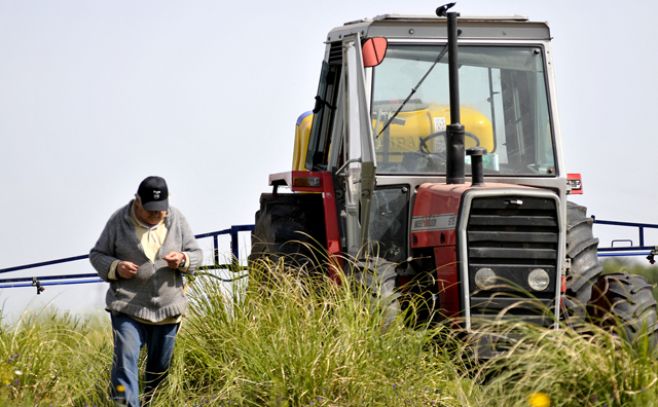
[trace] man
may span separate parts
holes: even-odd
[[[111,375],[112,397],[117,404],[139,407],[139,386],[138,359],[141,347],[146,346],[147,354],[144,389],[146,403],[150,402],[153,391],[167,374],[173,352],[176,335],[187,306],[184,290],[183,273],[192,273],[202,260],[202,253],[186,220],[179,211],[169,205],[167,184],[163,178],[151,175],[141,182],[134,199],[111,216],[95,246],[90,250],[90,261],[102,279],[110,283],[106,298],[106,310],[110,311],[114,341],[114,355]]]

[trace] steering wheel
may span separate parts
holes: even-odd
[[[439,137],[447,137],[447,131],[439,131],[424,137],[419,137],[419,152],[430,155],[445,155],[445,147],[443,151],[435,152],[430,151],[427,145],[428,142],[433,139]],[[480,139],[474,134],[470,132],[465,131],[463,136],[470,138],[475,141],[475,147],[480,147]]]
[[[405,153],[397,171],[398,172],[437,172],[444,171],[447,159],[446,156],[445,143],[442,151],[430,151],[428,145],[428,141],[441,136],[446,137],[447,131],[439,131],[424,137],[419,137],[419,151]],[[474,134],[469,132],[465,132],[465,136],[475,141],[475,146],[480,146],[480,139]]]

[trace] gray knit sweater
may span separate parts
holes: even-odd
[[[153,322],[157,322],[180,315],[184,315],[187,308],[187,301],[183,289],[183,277],[180,271],[169,268],[161,257],[172,251],[185,252],[190,260],[189,272],[193,272],[202,260],[202,252],[195,239],[193,234],[184,217],[177,209],[170,207],[165,222],[168,231],[164,241],[153,263],[147,258],[138,241],[131,215],[132,200],[129,204],[116,211],[110,218],[97,242],[90,252],[90,261],[102,279],[110,283],[106,298],[107,311],[115,311]],[[107,275],[114,260],[130,261],[140,266],[134,279],[109,280]]]

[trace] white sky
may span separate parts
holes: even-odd
[[[168,179],[172,204],[182,210],[196,233],[222,229],[234,224],[252,223],[260,193],[267,190],[267,174],[290,169],[294,126],[297,115],[312,108],[327,31],[347,21],[386,13],[431,14],[440,3],[421,1],[346,1],[231,2],[230,8],[218,1],[180,1],[0,0],[0,208],[4,216],[0,233],[0,268],[88,253],[110,214],[130,199],[142,178],[155,173]],[[551,24],[558,108],[568,170],[584,174],[585,195],[576,199],[599,218],[658,223],[656,210],[658,86],[658,52],[650,45],[658,36],[658,3],[649,0],[627,3],[625,8],[617,1],[509,1],[461,0],[455,8],[464,15],[522,15]],[[78,287],[51,288],[37,298],[33,289],[0,289],[5,315],[16,315],[28,305],[38,309],[48,303],[76,311],[102,308],[105,285],[95,284]],[[73,265],[32,271],[28,275],[94,272],[85,261]]]

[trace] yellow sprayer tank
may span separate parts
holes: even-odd
[[[450,107],[443,105],[428,105],[424,108],[408,111],[403,111],[398,114],[396,123],[403,123],[388,125],[388,145],[386,150],[391,154],[419,151],[419,138],[445,131],[446,127],[450,122]],[[493,153],[495,148],[492,124],[488,117],[476,109],[464,105],[460,110],[462,123],[467,132],[476,136],[479,141],[479,146],[485,148],[488,153]],[[296,125],[292,170],[305,170],[306,154],[308,146],[313,118],[313,114],[309,111],[299,116]],[[387,121],[374,118],[373,123],[373,133],[377,135]],[[465,139],[465,149],[477,146],[475,140],[467,135]],[[384,143],[384,138],[378,137],[376,142],[378,151],[384,150],[379,144]]]

